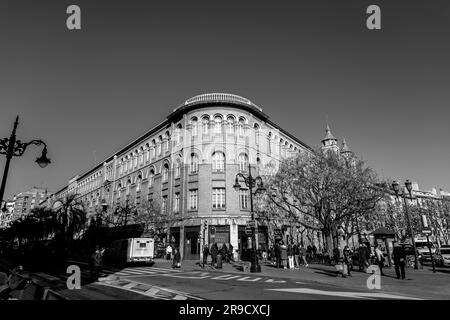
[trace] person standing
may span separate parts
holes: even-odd
[[[171,255],[172,257],[172,248],[170,244],[168,244],[166,248],[166,260],[170,260],[172,259]]]
[[[229,262],[228,259],[228,250],[225,243],[224,242],[220,251],[223,261],[228,263]]]
[[[212,267],[216,267],[217,260],[217,256],[218,252],[219,251],[216,243],[213,243],[211,247],[211,259],[212,257],[211,265]]]
[[[307,251],[303,244],[302,243],[300,250],[300,256],[303,263],[306,268],[310,267],[309,266],[309,265],[306,258],[307,252]]]
[[[300,265],[299,256],[299,248],[298,244],[296,244],[293,246],[294,256],[295,268],[298,269],[299,269]]]
[[[282,242],[280,247],[281,253],[281,262],[284,270],[285,269],[287,268],[287,246]]]
[[[349,247],[345,245],[343,253],[344,259],[344,263],[347,267],[347,275],[352,277],[351,272],[353,268],[352,253]]]
[[[234,248],[230,242],[229,245],[229,261],[234,262]]]
[[[181,257],[180,253],[178,249],[175,249],[174,251],[174,255],[173,259],[172,268],[181,268]]]
[[[359,266],[359,271],[361,271],[366,272],[368,264],[368,260],[367,257],[368,253],[368,249],[364,243],[360,242],[358,250]]]
[[[288,268],[291,269],[295,268],[294,267],[294,255],[292,243],[290,243],[287,247],[288,264]]]
[[[399,280],[401,275],[401,279],[405,279],[405,271],[406,257],[406,253],[403,247],[399,246],[398,242],[397,241],[393,241],[393,247],[394,245],[393,252],[393,258],[395,266],[395,270],[397,278]]]
[[[377,244],[376,244],[374,249],[375,253],[375,257],[376,257],[377,264],[380,270],[380,273],[383,277],[384,275],[383,271],[384,263],[384,256],[382,251],[381,250],[379,245]]]
[[[279,243],[278,242],[275,246],[275,255],[276,263],[276,267],[279,268],[281,267],[281,244]]]
[[[207,261],[209,253],[209,250],[208,245],[205,244],[203,250],[203,268],[204,268],[206,264],[207,266]]]

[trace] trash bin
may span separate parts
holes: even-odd
[[[223,255],[219,254],[217,256],[217,268],[220,269],[222,268],[222,256]]]

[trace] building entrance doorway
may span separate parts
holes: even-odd
[[[192,227],[186,227],[184,228],[185,232],[184,251],[184,255],[183,259],[186,260],[199,260],[200,258],[200,239],[199,235],[200,231],[200,226],[196,226]]]

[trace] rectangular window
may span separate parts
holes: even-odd
[[[241,209],[248,209],[249,205],[249,191],[245,189],[241,189],[240,192],[240,201]]]
[[[175,193],[174,204],[174,212],[177,213],[179,212],[180,196],[180,194],[179,193]]]
[[[213,210],[214,209],[224,209],[225,207],[225,188],[213,188],[212,197]]]
[[[190,190],[189,193],[189,206],[190,210],[195,210],[197,209],[198,201],[198,190],[196,189],[194,190]]]

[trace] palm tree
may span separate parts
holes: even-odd
[[[55,216],[56,216],[54,211],[50,208],[46,207],[38,207],[31,210],[31,216],[38,220],[41,232],[40,237],[42,239],[44,239],[49,235],[55,232],[56,226]]]
[[[61,238],[63,243],[66,244],[66,241],[72,239],[75,232],[80,231],[83,227],[86,221],[86,212],[83,203],[77,199],[78,194],[70,194],[65,198],[61,200],[57,200],[53,205],[55,211],[57,223],[60,225],[62,234]]]

